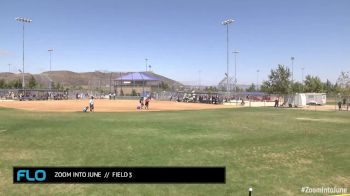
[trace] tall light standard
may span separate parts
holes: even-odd
[[[198,70],[198,89],[200,89],[201,83],[201,70]]]
[[[9,68],[9,73],[11,73],[11,64],[8,64]]]
[[[25,88],[24,75],[24,37],[25,23],[29,23],[33,21],[32,20],[28,18],[18,17],[16,18],[15,19],[15,20],[22,23],[23,25],[23,46],[22,61],[22,86],[23,90]]]
[[[294,82],[294,63],[295,57],[292,56],[291,58],[292,64],[292,85]]]
[[[228,94],[230,89],[229,88],[229,33],[228,35],[229,29],[229,24],[233,23],[236,20],[230,19],[228,19],[224,21],[223,20],[222,25],[226,25],[227,29],[227,74],[226,72],[227,80],[227,94]]]
[[[145,58],[146,66],[146,71],[147,73],[148,62],[148,58]]]
[[[259,74],[260,70],[258,68],[257,70],[257,79],[256,90],[257,92],[259,88],[258,84],[259,86]]]
[[[302,72],[302,83],[304,80],[304,67],[301,68]]]
[[[53,47],[52,49],[48,49],[48,51],[50,54],[50,73],[52,69],[51,68],[52,54],[53,50],[54,51]]]
[[[234,81],[235,93],[237,89],[237,67],[236,62],[237,54],[241,52],[237,50],[236,50],[232,53],[234,53],[235,61],[235,79]]]
[[[23,71],[20,69],[17,70],[23,75]],[[17,86],[16,88],[18,88]],[[23,85],[23,84],[22,83],[22,85]],[[23,86],[22,87],[23,89]],[[23,91],[23,93],[24,93],[24,92]]]

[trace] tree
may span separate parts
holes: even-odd
[[[210,93],[216,92],[219,90],[215,87],[211,86],[207,87],[204,89],[205,92]]]
[[[250,87],[246,89],[246,92],[255,92],[256,90],[256,88],[253,82]]]
[[[261,86],[261,91],[267,92],[273,94],[289,94],[291,91],[291,84],[290,80],[291,74],[289,68],[288,68],[283,65],[279,64],[276,70],[271,70],[271,72],[269,76],[268,75],[268,80],[263,82]]]
[[[53,83],[52,84],[54,88],[54,89],[59,90],[63,89],[64,88],[63,85],[61,85],[58,81],[56,85]]]
[[[0,79],[0,87],[1,89],[6,88],[6,84],[4,79]]]
[[[18,80],[11,81],[8,86],[11,88],[12,87],[16,88],[17,89],[23,88],[22,87],[22,83],[20,79],[16,79]]]
[[[33,75],[31,75],[31,78],[30,76],[28,87],[31,89],[35,88],[37,84],[37,83]]]
[[[340,92],[344,94],[350,94],[350,73],[348,72],[341,72],[340,76],[338,78],[337,83],[340,88]]]
[[[240,86],[236,86],[235,91],[236,92],[243,92],[244,90],[245,89],[238,87]]]
[[[164,90],[168,90],[169,89],[169,85],[168,84],[163,82],[162,80],[160,84],[160,89]]]
[[[350,88],[350,74],[349,72],[345,72],[343,70],[337,80],[337,84],[342,88]]]
[[[305,92],[307,92],[320,93],[324,91],[323,87],[324,87],[322,82],[318,76],[315,76],[307,75],[304,82],[305,84]]]
[[[137,94],[135,89],[132,89],[132,96],[137,96]]]
[[[340,91],[340,89],[337,83],[335,84],[333,84],[327,79],[326,83],[323,83],[323,88],[326,93],[339,93]]]
[[[296,82],[292,84],[292,92],[295,92],[300,93],[304,92],[305,87],[304,86],[303,84],[299,82]]]

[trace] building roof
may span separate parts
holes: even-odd
[[[147,73],[139,72],[132,72],[134,73],[127,74],[117,78],[114,80],[121,81],[125,80],[136,81],[156,81],[160,80],[159,78],[152,76],[148,75]]]

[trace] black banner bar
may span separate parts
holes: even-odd
[[[226,173],[226,167],[13,167],[13,182],[16,183],[225,183]]]

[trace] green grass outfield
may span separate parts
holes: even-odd
[[[115,113],[44,113],[0,108],[0,195],[50,195],[54,194],[65,195],[80,194],[101,195],[169,195],[246,195],[249,187],[254,187],[254,195],[311,195],[300,192],[302,186],[317,187],[344,187],[350,189],[350,112],[321,112],[284,109],[262,108],[252,108],[188,111]],[[12,166],[226,166],[226,184],[58,184],[12,184]]]

